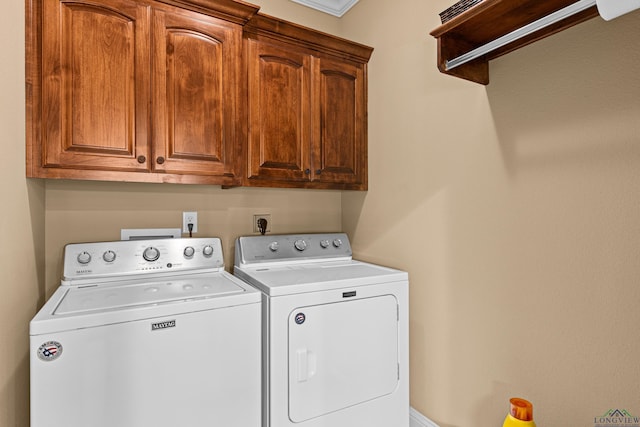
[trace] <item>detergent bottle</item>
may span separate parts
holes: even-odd
[[[519,398],[510,398],[510,410],[505,419],[503,427],[537,427],[533,419],[533,406],[529,401]]]

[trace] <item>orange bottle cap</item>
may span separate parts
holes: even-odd
[[[510,414],[515,418],[522,421],[533,421],[533,408],[532,404],[528,401],[524,399],[518,398],[510,398]]]

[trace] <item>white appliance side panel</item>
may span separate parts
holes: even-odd
[[[398,384],[399,367],[398,362],[398,301],[392,294],[375,297],[295,308],[289,315],[289,349],[288,353],[289,367],[289,416],[292,421],[298,423],[393,393]]]
[[[260,303],[247,305],[109,325],[30,337],[31,391],[31,427],[173,427],[178,426],[201,427],[221,426],[230,427],[260,427]],[[44,361],[37,356],[38,348],[48,340],[62,344],[61,354],[56,360]],[[175,326],[152,330],[152,323],[175,321]]]

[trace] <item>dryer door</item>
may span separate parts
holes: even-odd
[[[392,294],[376,297],[298,308],[289,314],[289,418],[294,422],[301,422],[355,405],[392,393],[398,385],[398,302]]]

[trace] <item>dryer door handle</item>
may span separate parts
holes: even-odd
[[[316,354],[305,348],[303,349],[298,349],[296,353],[297,357],[297,382],[305,382],[307,381],[316,374]]]

